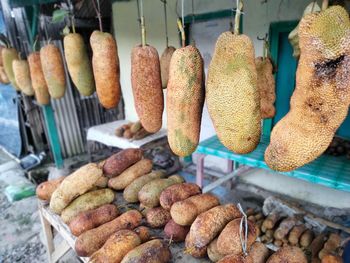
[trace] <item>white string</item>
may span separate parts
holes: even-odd
[[[236,0],[236,11],[235,12],[240,14],[242,15],[246,14],[244,12],[240,10],[239,5],[239,1],[241,0]]]
[[[143,0],[140,0],[140,16],[143,17]]]
[[[237,206],[238,208],[242,214],[243,215],[240,224],[240,233],[239,231],[241,244],[242,246],[243,253],[246,257],[248,255],[247,250],[248,229],[248,225],[247,216],[243,210],[243,209],[240,203],[239,202]],[[243,227],[244,229],[244,238],[243,235]],[[244,223],[244,227],[243,225]]]
[[[184,0],[182,0],[182,8],[181,12],[182,18],[182,24],[183,28],[185,28],[184,17]]]
[[[99,15],[101,15],[100,6],[100,2],[101,1],[97,0],[97,3]]]

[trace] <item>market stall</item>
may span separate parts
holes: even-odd
[[[344,250],[350,234],[348,216],[342,214],[334,221],[278,197],[272,190],[251,205],[248,198],[241,198],[239,202],[225,199],[225,186],[240,182],[236,177],[243,177],[253,171],[269,171],[273,182],[275,174],[292,177],[347,193],[350,189],[350,118],[349,114],[350,96],[349,60],[350,27],[349,10],[346,1],[300,1],[290,13],[297,21],[279,21],[280,11],[276,1],[253,2],[248,0],[226,1],[204,1],[195,5],[193,1],[112,1],[102,0],[80,1],[12,1],[2,0],[1,6],[9,32],[1,36],[0,82],[9,82],[25,109],[23,113],[28,123],[22,133],[33,135],[27,140],[27,150],[47,152],[51,162],[59,171],[68,170],[67,175],[49,179],[37,186],[38,207],[49,262],[56,262],[71,249],[82,262],[184,262],[313,263],[346,262]],[[252,30],[245,30],[245,26],[260,19],[265,37]],[[210,159],[227,169],[225,173],[214,171],[216,181],[211,176]],[[88,153],[88,157],[75,162],[67,159]],[[63,240],[59,245],[53,240],[59,234]],[[256,11],[261,5],[266,11]]]

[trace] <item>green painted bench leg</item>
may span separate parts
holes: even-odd
[[[47,128],[48,137],[55,164],[58,169],[63,168],[63,160],[60,145],[57,129],[54,117],[54,114],[51,105],[46,105],[42,107],[42,108],[44,115],[45,124]]]

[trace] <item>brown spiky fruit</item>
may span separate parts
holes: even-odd
[[[28,57],[28,61],[30,70],[30,74],[32,82],[32,86],[34,90],[36,100],[37,100],[38,104],[42,105],[46,105],[50,103],[50,96],[48,90],[48,89],[44,76],[41,65],[40,54],[39,52],[32,52]]]
[[[271,118],[275,117],[275,110],[274,103],[276,99],[275,88],[275,81],[273,73],[273,66],[270,58],[257,57],[255,60],[257,72],[257,81],[258,89],[260,93],[260,103],[261,117],[262,119]]]
[[[296,74],[296,87],[291,99],[289,113],[277,123],[271,132],[271,141],[265,153],[265,160],[269,167],[278,171],[291,171],[316,159],[327,149],[336,131],[347,115],[350,102],[350,25],[349,16],[346,10],[339,6],[332,6],[324,11],[305,16],[301,21],[299,31],[301,55]]]
[[[95,86],[91,63],[89,59],[86,47],[83,38],[80,34],[76,33],[70,33],[64,37],[64,44],[65,58],[67,63],[67,67],[70,75],[74,84],[77,88],[80,94],[84,96],[89,96],[93,94],[95,90]]]
[[[203,81],[203,60],[198,49],[193,46],[189,46],[175,50],[170,63],[169,79],[167,93],[167,117],[168,139],[169,144],[173,152],[178,155],[183,157],[192,154],[195,150],[199,142],[201,121],[205,92]]]
[[[97,95],[100,102],[104,108],[109,109],[113,108],[117,106],[119,102],[121,94],[120,79],[120,74],[119,59],[117,49],[117,45],[115,40],[113,36],[109,33],[98,31],[94,31],[90,38],[90,44],[93,52],[92,63]]]
[[[306,257],[304,253],[300,248],[293,246],[287,246],[280,248],[278,251],[273,254],[268,258],[267,263],[279,263],[283,262],[292,263],[307,263],[307,261]]]
[[[169,76],[169,71],[171,58],[176,49],[175,47],[169,46],[170,47],[166,47],[161,56],[160,61],[161,77],[162,85],[163,89],[166,89],[168,84]]]
[[[47,85],[50,96],[55,99],[59,99],[63,97],[65,93],[66,87],[66,83],[64,67],[62,57],[59,48],[52,44],[49,44],[41,48],[40,53],[40,57],[42,68]]]
[[[28,96],[32,96],[34,95],[34,91],[32,87],[32,84],[30,76],[29,64],[28,64],[27,60],[19,60],[15,59],[17,60],[13,60],[13,65],[12,63],[15,80],[18,86],[23,93]]]
[[[240,35],[229,32],[223,32],[217,40],[213,57],[209,67],[208,74],[206,93],[207,106],[217,134],[219,139],[227,148],[236,153],[243,154],[253,151],[259,143],[261,130],[260,99],[257,83],[257,73],[255,63],[254,47],[252,41],[245,35]]]
[[[162,117],[164,106],[163,91],[162,91],[160,71],[160,64],[158,52],[154,47],[148,45],[144,46],[138,45],[132,49],[131,58],[131,79],[135,108],[141,123],[145,130],[151,133],[154,133],[160,130],[162,126]]]

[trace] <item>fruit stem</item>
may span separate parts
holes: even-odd
[[[178,27],[181,33],[182,47],[185,47],[186,43],[185,45],[186,39],[185,32],[181,21],[178,17],[177,21]]]
[[[141,40],[143,48],[145,45],[146,47],[146,36],[145,21],[144,16],[141,16],[140,20],[141,24]]]
[[[96,5],[95,0],[93,0],[92,0],[93,6],[95,10],[99,23],[99,28],[101,32],[103,32],[102,21],[102,19],[100,9],[100,4],[99,0],[96,0],[97,1],[97,8]],[[73,32],[75,32],[75,29],[73,29]]]
[[[329,4],[329,0],[323,0],[322,5],[322,10],[323,10],[327,9]]]
[[[240,20],[241,12],[243,8],[243,4],[242,0],[237,0],[237,4],[235,17],[234,32],[235,35],[238,35],[239,33]]]

